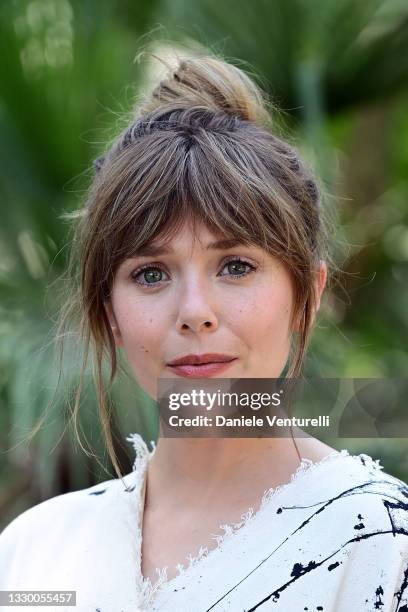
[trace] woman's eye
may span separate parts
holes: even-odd
[[[226,267],[228,271],[227,274],[233,277],[240,277],[245,276],[256,269],[253,265],[248,262],[238,259],[234,259],[227,262],[224,266],[223,271]],[[225,277],[225,274],[220,275]]]
[[[160,267],[150,265],[131,272],[131,277],[136,283],[145,287],[150,287],[159,286],[160,284],[168,279],[166,272]],[[227,272],[219,275],[222,276],[228,276],[232,278],[241,278],[256,270],[256,267],[248,262],[238,258],[234,258],[225,263],[222,270],[227,269]]]
[[[138,271],[132,272],[131,277],[139,284],[146,286],[152,286],[159,283],[164,280],[167,280],[162,276],[166,273],[160,268],[151,266],[149,267],[145,267]]]

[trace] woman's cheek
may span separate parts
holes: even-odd
[[[291,294],[282,290],[280,293],[268,291],[258,292],[252,311],[251,322],[247,332],[252,336],[253,342],[253,346],[257,346],[259,350],[259,355],[263,359],[269,355],[275,354],[279,362],[284,357],[289,349],[290,343],[290,331],[289,326],[290,320]]]
[[[143,338],[138,338],[134,343],[130,343],[124,347],[127,359],[137,384],[149,395],[154,399],[156,395],[156,378],[154,370],[154,365],[151,359],[151,355],[152,351]]]

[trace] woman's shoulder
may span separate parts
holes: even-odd
[[[353,484],[357,487],[361,486],[364,491],[365,485],[371,484],[375,485],[374,490],[380,495],[383,493],[400,496],[406,499],[408,491],[408,486],[406,482],[388,472],[382,464],[382,460],[366,453],[353,454],[344,448],[340,453],[344,462],[338,461],[338,471],[344,471],[343,482]]]
[[[7,525],[0,535],[0,590],[28,590],[38,588],[38,584],[46,585],[45,591],[58,589],[63,576],[66,590],[87,590],[84,584],[92,578],[95,590],[106,573],[106,569],[112,562],[124,576],[128,571],[126,564],[133,554],[133,547],[137,537],[135,516],[139,498],[137,484],[140,479],[135,471],[121,478],[108,480],[87,488],[59,495],[44,501],[23,512]]]
[[[317,529],[321,529],[334,540],[346,542],[351,545],[373,540],[393,549],[408,552],[408,484],[387,472],[379,460],[365,453],[353,455],[346,448],[340,451],[333,451],[316,463],[307,460],[303,460],[294,480],[299,482],[299,487],[288,488],[292,499],[302,499],[302,506],[309,525],[315,524]],[[283,500],[284,509],[288,507],[287,500]],[[300,508],[298,501],[293,508]]]
[[[408,483],[386,471],[380,460],[365,453],[359,454],[346,456],[343,480],[346,486],[340,495],[354,497],[356,504],[363,502],[365,506],[373,512],[377,509],[380,516],[384,518],[392,534],[400,532],[408,536]]]
[[[0,534],[0,589],[18,588],[16,585],[26,584],[34,576],[49,576],[54,572],[58,573],[58,565],[62,547],[67,566],[75,559],[89,559],[89,563],[103,546],[111,551],[126,542],[126,529],[135,507],[137,473],[133,472],[120,479],[110,479],[87,488],[55,496],[24,511],[11,521]],[[115,538],[119,541],[116,545]]]
[[[337,484],[351,485],[352,483],[356,484],[360,481],[369,482],[375,481],[387,488],[396,487],[401,491],[407,491],[407,483],[387,472],[381,464],[381,460],[363,452],[354,454],[345,448],[338,450],[319,442],[319,446],[313,445],[305,446],[307,452],[303,454],[301,464],[292,479],[305,474],[312,476],[318,475],[326,485],[332,481],[334,489]]]
[[[316,463],[304,458],[295,478],[304,474],[314,481],[314,492],[324,493],[332,499],[347,498],[359,502],[363,497],[369,505],[383,503],[385,499],[397,501],[403,504],[408,502],[408,484],[385,470],[380,460],[366,453],[353,454],[346,449],[339,450],[333,450]]]
[[[394,609],[395,602],[406,596],[406,581],[408,573],[408,487],[407,483],[387,472],[379,460],[365,453],[353,455],[344,449],[337,459],[329,459],[327,471],[322,476],[322,492],[326,491],[330,493],[327,497],[321,496],[314,517],[317,521],[320,532],[324,534],[329,551],[327,555],[329,559],[328,571],[345,571],[350,577],[359,576],[361,590],[366,584],[367,602],[375,595],[375,602],[384,605],[384,609]],[[344,588],[339,597],[341,601],[352,601],[355,594],[355,587],[352,580],[344,581]]]
[[[30,534],[30,539],[35,535],[40,538],[44,533],[48,534],[54,529],[69,529],[70,525],[78,527],[78,521],[85,522],[91,515],[95,521],[98,517],[98,512],[106,508],[113,499],[117,497],[119,492],[130,492],[134,489],[136,473],[132,472],[122,478],[110,479],[86,488],[54,496],[37,504],[17,515],[3,530],[0,534],[0,554],[3,547],[12,542],[15,546],[20,541],[26,541],[26,535]]]
[[[275,562],[283,567],[283,584],[291,584],[294,578],[310,577],[312,590],[319,591],[320,577],[336,594],[336,609],[343,610],[360,609],[375,609],[367,604],[374,597],[377,588],[385,593],[378,601],[386,601],[384,609],[391,609],[394,593],[403,590],[408,570],[408,487],[405,482],[385,471],[379,460],[365,453],[353,455],[346,449],[331,452],[316,463],[304,458],[292,481],[281,490],[271,494],[257,532],[269,549],[274,549]],[[357,596],[361,601],[355,606]]]
[[[78,524],[78,517],[83,523],[89,515],[93,521],[98,520],[98,513],[104,514],[112,506],[115,512],[120,512],[121,505],[118,501],[118,497],[126,500],[135,497],[149,455],[149,451],[142,437],[138,434],[131,434],[127,439],[132,443],[136,453],[136,458],[134,462],[132,471],[120,478],[112,478],[86,488],[54,496],[35,505],[21,513],[6,526],[0,534],[0,548],[5,539],[13,537],[27,529],[43,530],[48,530],[57,524],[61,526],[62,522]]]
[[[395,536],[400,535],[400,544],[408,547],[408,487],[407,483],[387,472],[379,460],[365,453],[353,454],[346,449],[333,450],[316,462],[304,457],[289,483],[268,491],[264,494],[263,505],[268,505],[273,514],[285,515],[287,522],[290,516],[296,525],[296,520],[307,521],[307,529],[300,530],[303,534],[316,530],[315,536],[318,537],[318,532],[332,532],[330,537],[339,540],[344,537],[350,542],[368,539],[371,533],[381,532],[392,535],[395,543]]]

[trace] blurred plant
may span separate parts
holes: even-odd
[[[2,77],[0,81],[0,180],[2,219],[0,231],[0,403],[0,449],[0,481],[20,483],[15,493],[5,486],[7,493],[0,497],[0,514],[14,513],[13,501],[23,488],[30,503],[61,492],[95,483],[98,477],[98,463],[66,450],[75,438],[67,436],[54,452],[67,420],[67,400],[73,392],[78,374],[78,361],[73,344],[64,359],[65,381],[58,391],[54,407],[35,440],[35,447],[28,449],[23,440],[47,407],[56,387],[57,372],[52,343],[55,319],[59,308],[55,282],[67,266],[69,227],[60,218],[61,214],[80,205],[88,180],[90,163],[116,126],[111,125],[133,104],[133,92],[141,76],[139,66],[133,64],[136,38],[148,28],[155,2],[138,2],[137,23],[128,31],[121,27],[118,17],[119,6],[106,0],[73,1],[63,0],[17,0],[0,6],[0,60]],[[84,408],[82,427],[87,437],[93,438],[98,419],[91,389]],[[140,416],[133,415],[133,426],[147,433],[154,425],[154,419],[144,425]],[[118,431],[118,452],[124,468],[130,471],[131,459],[124,451],[120,452],[120,435]],[[101,438],[90,441],[98,453],[104,452]]]
[[[346,271],[345,286],[352,300],[348,306],[341,291],[327,293],[313,341],[306,373],[327,376],[404,376],[407,370],[406,331],[408,325],[407,216],[408,120],[406,114],[408,74],[408,6],[400,0],[334,0],[303,2],[299,0],[258,0],[254,3],[237,0],[112,1],[106,0],[9,0],[0,6],[0,132],[0,179],[2,218],[0,230],[0,449],[15,448],[0,459],[0,479],[5,493],[0,494],[0,509],[4,522],[24,507],[46,497],[97,482],[99,475],[96,460],[75,454],[72,435],[62,435],[67,415],[67,403],[77,382],[77,348],[73,342],[65,358],[65,376],[49,421],[39,432],[33,450],[19,443],[43,412],[55,389],[57,372],[52,347],[54,321],[59,308],[55,280],[66,268],[70,230],[59,215],[80,205],[89,177],[89,166],[133,102],[133,94],[147,81],[141,65],[132,63],[145,34],[158,21],[166,26],[153,32],[156,46],[176,42],[188,47],[209,48],[241,61],[273,96],[285,112],[275,120],[296,130],[298,145],[323,178],[322,185],[330,216],[340,202],[341,221],[333,237],[335,252]],[[157,422],[153,404],[127,376],[113,386],[118,450],[125,471],[132,463],[122,445],[122,431],[139,431],[149,439],[155,437]],[[103,452],[91,382],[88,374],[81,427],[97,453]]]

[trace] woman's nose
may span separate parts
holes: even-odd
[[[186,333],[190,332],[199,333],[205,331],[215,331],[218,326],[218,318],[215,312],[210,293],[205,284],[194,281],[187,286],[183,286],[178,297],[179,301],[178,315],[176,324],[177,330],[181,333]]]

